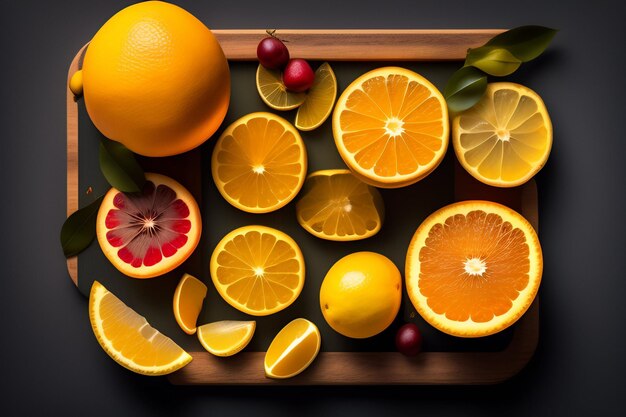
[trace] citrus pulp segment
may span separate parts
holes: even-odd
[[[181,368],[191,361],[192,357],[169,338],[150,326],[146,319],[127,306],[113,294],[97,281],[94,281],[90,292],[89,303],[89,313],[91,325],[98,342],[111,358],[121,365],[132,371],[146,375],[164,375],[175,371]]]
[[[305,267],[303,255],[296,242],[286,234],[273,228],[255,225],[242,227],[227,234],[218,244],[213,252],[210,262],[211,277],[218,292],[230,305],[245,313],[256,316],[264,316],[283,310],[296,300],[302,289],[305,277]]]
[[[522,85],[506,82],[489,84],[483,98],[473,107],[461,113],[454,118],[452,126],[454,149],[460,163],[473,177],[486,184],[501,187],[511,187],[520,185],[526,182],[540,170],[546,162],[552,146],[552,124],[544,103],[537,93]]]
[[[189,274],[184,274],[176,288],[173,300],[173,308],[175,319],[183,331],[188,334],[192,334],[196,333],[196,325],[198,317],[202,309],[202,305],[207,293],[207,287],[203,282],[194,277]]]
[[[280,70],[270,69],[266,68],[259,64],[256,74],[256,85],[259,94],[264,103],[274,110],[285,111],[294,109],[300,106],[306,100],[306,93],[298,93],[287,90],[282,80],[282,74]]]
[[[429,323],[443,332],[459,337],[478,337],[493,334],[510,326],[522,316],[534,300],[541,280],[543,264],[541,248],[536,232],[526,219],[508,207],[488,201],[464,201],[447,206],[430,215],[418,228],[409,245],[406,262],[406,283],[408,295],[419,314]]]
[[[297,194],[304,183],[307,167],[307,159],[306,148],[298,131],[285,119],[267,112],[260,112],[247,115],[232,123],[222,134],[218,140],[213,151],[211,165],[213,179],[221,195],[233,206],[244,211],[254,213],[264,213],[276,210],[289,203]]]
[[[397,67],[383,67],[364,74],[352,82],[344,91],[338,100],[333,113],[333,134],[338,151],[346,164],[361,180],[378,187],[395,188],[409,185],[422,179],[436,168],[443,158],[447,149],[449,128],[447,106],[443,97],[436,87],[421,75],[406,69]]]
[[[141,193],[123,193],[113,188],[106,193],[99,209],[96,222],[96,233],[98,242],[104,254],[118,270],[128,276],[138,278],[152,278],[173,270],[185,261],[195,249],[200,239],[202,225],[199,208],[193,196],[178,182],[163,175],[152,173],[146,173],[146,182]]]
[[[329,64],[325,61],[315,72],[315,80],[312,86],[306,94],[306,98],[296,113],[295,124],[296,128],[303,131],[309,131],[315,129],[324,123],[331,113],[337,96],[337,83],[335,75]]]
[[[347,241],[363,239],[373,236],[381,229],[384,216],[384,205],[382,197],[377,189],[357,179],[349,170],[342,169],[317,171],[307,176],[301,196],[296,205],[296,213],[299,224],[306,230],[313,235],[323,239],[339,241]]]
[[[307,319],[299,318],[287,324],[275,337],[271,343],[266,353],[264,361],[265,373],[267,377],[279,379],[286,379],[297,375],[306,369],[313,361],[319,352],[321,344],[321,335],[316,325]]]
[[[198,338],[203,347],[209,352],[214,355],[224,357],[233,355],[244,349],[252,339],[256,326],[256,321],[243,321],[225,320],[206,324],[198,327]]]

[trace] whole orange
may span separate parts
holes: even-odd
[[[197,147],[214,134],[225,117],[230,99],[230,74],[227,60],[216,38],[204,24],[184,9],[166,2],[149,1],[130,6],[117,13],[104,24],[92,39],[85,54],[82,71],[84,97],[88,114],[95,125],[106,137],[121,143],[134,152],[147,156],[167,156],[182,153]]]

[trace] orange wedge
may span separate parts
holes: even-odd
[[[298,109],[295,120],[295,125],[299,130],[306,131],[310,131],[316,129],[324,123],[331,113],[337,96],[337,83],[335,75],[332,69],[328,63],[324,63],[315,71],[315,80],[312,86],[306,94],[306,99]]]
[[[256,321],[242,321],[224,320],[203,325],[198,328],[198,337],[201,344],[206,350],[214,355],[224,357],[233,355],[244,349],[252,339],[256,326]]]
[[[173,308],[175,319],[184,332],[188,334],[192,334],[196,333],[196,323],[202,308],[203,301],[207,293],[207,287],[203,282],[188,274],[184,274],[176,288],[173,300]]]
[[[287,90],[282,80],[282,75],[281,71],[266,68],[259,64],[256,75],[256,82],[257,90],[264,103],[274,110],[285,111],[294,109],[300,106],[305,100],[307,96],[306,93],[298,93]]]
[[[406,285],[409,296],[416,309],[425,320],[438,329],[451,335],[463,337],[479,337],[496,333],[510,326],[522,316],[536,296],[541,280],[543,263],[541,247],[535,231],[526,219],[508,207],[488,201],[465,201],[447,206],[433,213],[419,226],[409,246],[406,262]]]
[[[437,88],[421,75],[406,69],[397,67],[384,67],[366,73],[355,80],[344,90],[337,102],[333,114],[333,134],[338,151],[346,164],[361,180],[378,187],[393,188],[405,186],[417,182],[435,169],[444,157],[448,143],[449,126],[446,102]]]
[[[264,316],[283,310],[296,300],[302,289],[305,277],[305,266],[302,252],[294,240],[286,234],[278,230],[263,226],[245,226],[229,233],[218,243],[211,257],[210,264],[211,277],[218,292],[226,302],[242,312],[256,316]]]
[[[264,360],[265,373],[267,377],[279,379],[283,379],[290,378],[297,375],[306,369],[313,361],[316,357],[320,349],[321,343],[321,335],[316,325],[308,320],[302,318],[298,318],[286,325],[274,338],[269,347]]]
[[[523,184],[535,175],[546,163],[552,146],[552,125],[546,107],[538,94],[528,88],[518,84],[507,82],[489,84],[483,98],[473,107],[456,116],[453,121],[452,127],[454,148],[460,163],[470,174],[483,183],[500,187],[511,187]]]
[[[132,371],[146,375],[164,375],[175,371],[181,368],[191,361],[192,357],[169,338],[150,326],[146,319],[127,306],[113,294],[97,281],[93,282],[89,299],[89,310],[91,325],[98,342],[111,358],[121,365]]]
[[[287,204],[296,196],[303,184],[306,175],[307,165],[306,149],[298,131],[285,119],[267,112],[260,112],[247,115],[237,120],[224,131],[218,140],[213,151],[211,165],[213,179],[221,195],[233,206],[247,212],[256,213],[264,213],[276,210]]]
[[[296,208],[297,219],[300,225],[311,234],[323,239],[339,241],[347,241],[363,239],[373,236],[381,229],[384,215],[384,205],[381,195],[377,189],[364,183],[358,179],[348,170],[337,169],[317,171],[308,176]]]

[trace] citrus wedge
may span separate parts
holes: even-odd
[[[271,343],[266,353],[264,361],[265,373],[267,377],[279,379],[284,379],[292,377],[304,371],[313,361],[319,352],[321,344],[321,335],[316,325],[308,320],[302,318],[298,318],[287,324],[275,337]]]
[[[211,168],[214,181],[221,195],[233,206],[244,211],[254,213],[264,213],[276,210],[287,204],[296,196],[303,184],[306,175],[307,165],[306,149],[298,131],[285,119],[267,112],[251,113],[237,120],[224,131],[216,143],[212,156]]]
[[[281,231],[263,226],[245,226],[229,233],[218,243],[211,257],[210,264],[211,277],[219,294],[232,306],[245,313],[256,316],[265,316],[282,310],[294,302],[301,292],[305,277],[305,265],[301,250],[293,239]]]
[[[312,86],[306,94],[306,98],[302,104],[298,109],[295,120],[295,125],[299,130],[306,131],[314,130],[325,122],[331,113],[337,96],[337,83],[335,75],[332,69],[328,63],[323,63],[315,72],[315,80]]]
[[[355,177],[349,170],[342,169],[317,171],[309,175],[303,187],[302,196],[297,203],[296,208],[297,219],[300,225],[311,234],[323,239],[339,241],[347,241],[363,239],[373,236],[381,229],[384,215],[384,205],[382,197],[377,189],[364,183]]]
[[[442,95],[435,86],[422,76],[407,69],[396,67],[383,67],[364,74],[352,82],[344,91],[338,100],[333,113],[333,134],[338,151],[346,164],[361,180],[378,187],[393,188],[405,186],[419,181],[435,169],[444,157],[447,148],[449,132],[447,106]]]
[[[552,124],[546,108],[538,94],[528,88],[518,84],[507,82],[489,84],[483,98],[473,107],[456,116],[452,122],[453,146],[460,163],[473,177],[486,184],[501,187],[511,187],[520,185],[526,182],[540,170],[546,162],[552,146]]]
[[[207,293],[207,287],[203,282],[188,274],[184,274],[176,288],[173,300],[173,308],[175,319],[184,332],[188,334],[192,334],[196,333],[196,326],[197,320],[202,308],[203,301]]]
[[[510,326],[524,314],[536,296],[541,280],[543,263],[541,247],[535,231],[526,219],[508,207],[488,201],[464,201],[447,206],[430,215],[418,228],[410,243],[406,261],[406,286],[411,302],[426,321],[443,332],[459,337],[475,337],[486,336],[500,331]]]
[[[198,337],[201,344],[206,350],[214,355],[224,357],[233,355],[239,352],[245,348],[251,340],[256,327],[256,321],[240,321],[224,320],[203,325],[198,327]]]
[[[99,343],[109,356],[119,364],[134,372],[146,375],[164,375],[175,371],[181,368],[191,361],[192,357],[169,338],[150,326],[146,319],[127,306],[113,294],[97,281],[93,282],[89,299],[89,312],[92,329]]]
[[[259,94],[264,103],[274,110],[285,111],[294,109],[302,105],[306,98],[306,93],[299,93],[288,91],[285,86],[282,80],[282,75],[281,71],[266,68],[259,64],[256,75],[256,85]]]

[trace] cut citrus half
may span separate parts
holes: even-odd
[[[105,195],[98,212],[96,227],[97,239],[104,254],[119,271],[131,277],[140,278],[151,278],[167,273],[182,264],[191,254],[199,242],[202,226],[199,208],[193,196],[177,181],[160,174],[146,173],[146,182],[141,193],[123,193],[114,188],[110,189]]]
[[[252,339],[256,326],[256,321],[242,321],[224,320],[203,325],[198,327],[198,338],[203,347],[209,352],[214,355],[224,357],[233,355],[244,349]]]
[[[486,184],[501,187],[511,187],[520,185],[526,182],[540,170],[546,162],[552,146],[552,124],[546,108],[538,94],[528,88],[518,84],[507,82],[489,84],[483,98],[473,107],[461,113],[454,118],[452,126],[454,149],[460,163],[473,177]]]
[[[176,288],[173,300],[173,308],[175,319],[183,331],[188,334],[192,334],[196,333],[197,324],[197,320],[202,308],[202,305],[207,293],[207,287],[203,282],[188,274],[184,274]]]
[[[282,80],[282,72],[278,70],[268,69],[259,64],[256,75],[256,85],[260,96],[264,103],[274,110],[285,111],[294,109],[302,105],[306,98],[306,93],[298,93],[287,90]]]
[[[98,342],[111,358],[121,365],[132,371],[146,375],[164,375],[180,369],[192,360],[191,356],[170,339],[149,325],[145,318],[126,305],[97,281],[94,281],[90,292],[89,303],[89,312],[91,325]]]
[[[211,257],[210,264],[211,277],[219,294],[232,306],[245,313],[257,316],[264,316],[280,311],[292,304],[301,292],[305,277],[305,266],[302,252],[294,240],[286,234],[278,230],[263,226],[245,226],[229,233],[218,243]]]
[[[352,82],[344,91],[338,100],[333,113],[333,134],[337,148],[343,160],[356,175],[366,182],[377,187],[394,188],[405,186],[417,182],[435,169],[444,157],[447,148],[449,128],[446,102],[437,88],[421,75],[406,69],[397,67],[383,67],[364,74]]]
[[[295,376],[305,370],[313,361],[319,352],[321,344],[321,335],[316,325],[307,319],[299,318],[287,324],[275,337],[271,343],[266,353],[264,361],[265,373],[267,377],[279,379],[285,379]]]
[[[258,112],[242,117],[229,126],[218,139],[213,152],[211,165],[213,179],[221,195],[233,206],[247,212],[256,213],[264,213],[276,210],[289,203],[299,191],[305,179],[307,167],[307,158],[306,149],[298,131],[285,119],[267,112]]]
[[[337,96],[337,83],[335,75],[332,69],[328,63],[324,63],[315,71],[315,80],[312,86],[306,94],[306,98],[296,113],[295,125],[299,130],[306,131],[314,130],[325,122],[331,113]]]
[[[355,177],[349,170],[342,169],[317,171],[309,175],[303,187],[302,196],[297,203],[296,208],[297,219],[300,225],[311,234],[323,239],[339,241],[347,241],[363,239],[373,236],[381,229],[384,216],[384,205],[381,195],[376,188],[364,183]]]
[[[414,306],[426,321],[443,332],[459,337],[479,337],[496,333],[510,326],[521,317],[534,300],[541,281],[543,262],[541,247],[535,231],[526,219],[508,207],[488,201],[464,201],[447,206],[430,215],[418,228],[410,243],[406,261],[406,281],[407,291]]]

